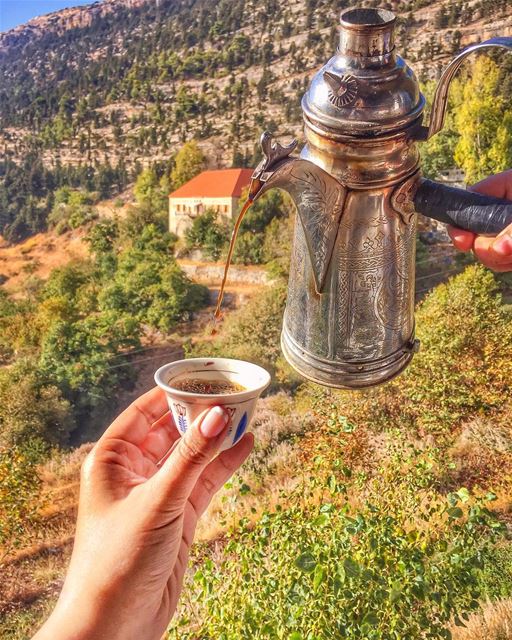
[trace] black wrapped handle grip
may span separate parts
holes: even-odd
[[[505,200],[437,183],[423,178],[413,198],[416,211],[426,216],[447,224],[480,234],[496,235],[512,223],[512,202]]]

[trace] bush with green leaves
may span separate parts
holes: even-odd
[[[68,444],[70,434],[76,426],[69,402],[55,382],[44,375],[36,360],[19,360],[12,366],[0,369],[0,446],[21,445],[34,438],[52,444]]]
[[[289,196],[284,192],[273,188],[254,202],[247,212],[240,227],[233,257],[234,263],[253,264],[261,264],[281,255],[283,250],[275,235],[277,229],[286,233],[286,238],[291,238],[290,227],[286,224],[278,227],[274,221],[289,217],[294,208]],[[240,203],[244,202],[246,195],[245,191],[241,198]]]
[[[270,276],[273,277],[288,277],[292,244],[293,242],[293,229],[295,222],[295,215],[288,215],[286,216],[272,219],[266,228],[263,246],[263,261]]]
[[[44,448],[38,440],[28,440],[22,445],[16,445],[8,447],[0,447],[0,544],[3,554],[7,554],[22,543],[31,526],[37,522],[40,506],[41,479],[38,470],[38,466],[43,456]],[[0,551],[0,561],[3,555]]]
[[[218,260],[226,246],[229,236],[228,227],[218,222],[218,216],[215,210],[211,209],[207,209],[204,213],[195,217],[190,228],[185,231],[185,244],[188,249],[200,249],[206,257],[212,260]]]
[[[55,192],[54,199],[54,205],[48,217],[48,222],[58,233],[62,233],[71,229],[76,229],[97,218],[97,214],[94,210],[92,206],[96,200],[95,194],[76,189],[72,189],[68,187],[63,187]]]
[[[408,508],[381,500],[377,493],[351,506],[347,489],[349,470],[343,467],[343,472],[329,476],[324,486],[314,477],[288,502],[289,506],[264,515],[255,526],[241,521],[239,530],[230,538],[217,562],[208,557],[200,563],[189,588],[198,600],[203,612],[196,610],[197,618],[179,618],[169,633],[170,638],[230,640],[258,639],[273,640],[415,640],[451,638],[447,626],[453,618],[458,625],[467,617],[467,612],[477,607],[480,594],[477,582],[483,555],[492,543],[494,531],[501,528],[487,508],[485,499],[474,499],[465,488],[442,499],[429,491],[408,488],[411,499]],[[323,496],[318,504],[314,494]]]
[[[59,388],[71,404],[75,418],[81,425],[94,422],[101,419],[120,385],[129,386],[133,380],[131,369],[127,366],[119,367],[121,361],[115,357],[121,352],[139,345],[137,320],[126,315],[120,316],[111,310],[76,319],[57,319],[43,335],[38,366],[41,374]]]
[[[416,313],[416,329],[420,344],[420,350],[404,373],[396,379],[383,386],[360,393],[319,391],[318,387],[309,387],[312,396],[323,395],[327,404],[335,402],[341,415],[345,415],[357,424],[368,424],[374,429],[387,429],[391,424],[416,434],[432,433],[446,436],[471,417],[490,415],[503,409],[512,397],[512,324],[507,310],[503,303],[497,280],[490,271],[479,265],[470,265],[462,273],[435,288],[418,307]]]
[[[140,207],[146,208],[150,210],[155,214],[166,214],[168,207],[168,197],[170,189],[170,183],[168,175],[165,173],[160,177],[154,167],[148,167],[142,171],[137,177],[134,187],[134,195]]]
[[[193,312],[202,307],[208,301],[208,292],[205,287],[192,283],[178,265],[173,255],[173,238],[167,234],[163,234],[153,225],[147,225],[139,236],[133,239],[117,256],[117,265],[115,275],[110,283],[103,288],[99,295],[100,309],[112,311],[166,332],[172,329],[178,322],[189,318]]]
[[[174,238],[149,223],[135,232],[140,221],[136,219],[126,228],[113,221],[102,220],[91,228],[88,237],[95,259],[70,264],[53,271],[45,283],[41,283],[26,300],[15,300],[5,294],[0,295],[0,357],[3,364],[10,365],[0,370],[0,443],[10,444],[22,441],[29,435],[37,435],[48,443],[63,445],[68,443],[72,429],[79,427],[81,435],[95,436],[105,424],[120,386],[130,385],[134,379],[127,360],[119,357],[140,344],[140,337],[146,327],[168,331],[207,302],[207,289],[191,282],[177,264],[173,255]]]
[[[486,598],[492,600],[510,598],[512,597],[512,544],[510,540],[506,540],[488,550],[485,555],[482,563],[483,567],[478,579],[479,587]]]
[[[190,355],[195,357],[208,356],[230,357],[255,362],[275,373],[283,364],[280,348],[280,339],[283,313],[286,300],[287,287],[285,281],[278,281],[273,285],[260,291],[242,307],[226,317],[220,334],[215,341],[208,340],[204,343],[199,343],[190,350]]]

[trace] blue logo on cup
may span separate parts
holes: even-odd
[[[176,412],[178,416],[178,425],[177,423],[178,428],[181,433],[185,433],[187,429],[186,408],[178,403],[174,403],[174,407]]]
[[[244,413],[237,427],[235,435],[233,442],[233,444],[236,444],[245,432],[247,426],[248,420],[247,412],[244,412]]]

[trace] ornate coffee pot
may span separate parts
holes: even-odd
[[[362,388],[382,383],[401,373],[419,347],[414,335],[415,240],[417,213],[479,233],[497,233],[512,221],[512,203],[445,186],[421,178],[417,143],[435,135],[443,126],[450,82],[467,55],[490,46],[512,50],[512,38],[495,38],[464,49],[444,70],[435,94],[428,126],[421,124],[425,101],[412,70],[396,52],[394,44],[395,14],[383,9],[352,9],[341,14],[340,44],[336,55],[315,75],[302,101],[306,143],[298,157],[289,156],[298,142],[285,147],[273,141],[268,133],[262,135],[264,158],[254,172],[249,197],[255,200],[274,186],[289,192],[297,208],[287,301],[281,343],[285,358],[301,375],[320,384],[340,388]]]

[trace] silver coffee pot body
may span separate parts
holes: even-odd
[[[442,127],[449,83],[464,57],[472,50],[486,46],[512,47],[512,39],[500,38],[467,49],[451,63],[441,78],[433,106],[430,127],[421,125],[425,101],[413,72],[395,52],[393,33],[395,18],[389,10],[353,9],[342,14],[338,53],[316,74],[302,102],[306,143],[298,157],[290,156],[297,142],[283,148],[266,133],[261,137],[264,158],[253,175],[250,198],[254,200],[270,188],[279,187],[290,193],[297,206],[287,299],[281,342],[285,358],[302,376],[324,385],[343,388],[362,388],[383,383],[404,370],[418,347],[414,337],[414,293],[417,212],[481,232],[503,228],[512,214],[511,204],[470,194],[421,179],[418,142],[433,135]]]

